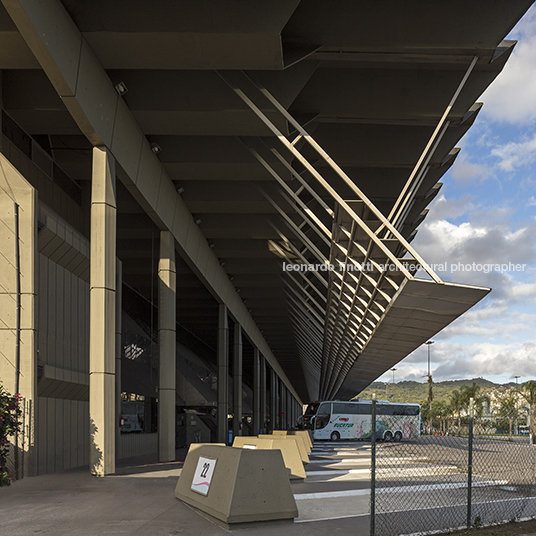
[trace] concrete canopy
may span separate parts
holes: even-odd
[[[515,43],[502,41],[532,2],[527,0],[495,0],[428,2],[336,3],[300,0],[249,4],[234,0],[161,3],[107,1],[51,1],[44,7],[31,0],[3,0],[0,9],[0,61],[3,109],[28,133],[38,140],[81,191],[81,206],[91,178],[91,146],[107,145],[119,164],[117,255],[123,262],[123,280],[147,298],[157,295],[155,274],[158,230],[172,230],[182,262],[177,263],[177,322],[211,348],[215,349],[218,303],[225,302],[252,345],[258,347],[294,394],[302,400],[352,396],[480,300],[488,290],[414,279],[412,273],[388,277],[375,273],[376,283],[359,276],[353,283],[319,274],[283,274],[282,261],[313,263],[345,259],[387,261],[386,253],[289,149],[281,146],[270,125],[289,138],[344,202],[366,202],[359,210],[365,225],[396,258],[414,257],[409,245],[457,152],[454,146],[475,120],[480,107],[474,103],[502,69]],[[319,144],[347,174],[350,184],[302,138],[296,138],[296,126],[263,94],[263,87]],[[129,92],[119,97],[112,86],[120,79]],[[390,230],[367,204],[369,200],[390,223]],[[149,144],[155,144],[162,150],[153,156]]]

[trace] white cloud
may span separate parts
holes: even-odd
[[[453,223],[444,219],[425,221],[421,227],[414,244],[416,249],[429,264],[445,265],[441,276],[453,281],[495,288],[494,298],[504,298],[507,293],[512,300],[521,295],[521,287],[516,287],[516,280],[526,279],[526,275],[536,258],[536,221],[530,222],[515,231],[509,230],[509,223],[487,222],[485,216],[484,223],[468,221],[458,224]],[[495,265],[510,264],[516,265],[506,270],[499,270]],[[460,266],[472,265],[468,271]],[[526,292],[531,292],[532,287],[528,286]],[[472,267],[473,263],[482,267]],[[517,289],[514,293],[513,288]]]
[[[536,339],[522,344],[516,343],[492,343],[488,342],[466,345],[444,343],[434,354],[435,361],[441,361],[440,365],[436,367],[433,374],[437,381],[462,377],[499,376],[518,374],[525,376],[536,376]]]
[[[535,133],[532,139],[518,143],[514,142],[510,142],[504,145],[500,145],[491,150],[491,154],[501,159],[497,166],[504,171],[511,172],[518,167],[532,163],[536,158],[536,135]]]
[[[493,378],[497,381],[507,381],[515,375],[520,375],[522,379],[536,376],[536,340],[529,340],[522,343],[513,342],[505,343],[488,342],[469,344],[464,344],[447,341],[436,341],[432,348],[432,375],[435,382],[457,379],[481,377]],[[408,380],[423,381],[423,377],[427,372],[427,354],[424,348],[420,348],[397,365],[396,381]],[[383,381],[392,381],[392,377],[386,374]]]
[[[483,112],[489,119],[500,122],[517,123],[530,123],[536,119],[536,73],[535,64],[536,66],[536,8],[532,7],[518,25],[512,35],[520,40],[519,41],[503,71],[483,95],[482,99],[485,104]]]
[[[446,218],[453,219],[464,215],[475,210],[476,208],[472,201],[473,201],[473,197],[468,195],[461,199],[447,199],[444,194],[439,194],[429,206],[430,212],[426,219],[426,224],[430,224],[431,222],[446,219]]]
[[[451,175],[457,183],[464,184],[481,184],[489,175],[489,170],[485,165],[468,162],[465,155],[461,155],[456,161],[452,169]]]

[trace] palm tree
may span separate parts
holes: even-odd
[[[453,414],[457,416],[458,420],[458,435],[460,434],[461,428],[461,412],[463,409],[464,402],[462,394],[456,389],[450,393],[449,398],[449,402],[450,410]]]
[[[507,419],[509,423],[509,434],[510,440],[512,437],[512,429],[514,420],[517,420],[518,416],[516,391],[514,389],[510,389],[504,393],[499,397],[500,406],[499,411],[499,416],[504,419]]]
[[[489,404],[490,400],[488,395],[481,393],[481,386],[473,382],[471,386],[462,386],[461,391],[461,397],[462,395],[464,409],[469,410],[470,399],[472,398],[475,415],[479,423],[479,433],[482,434],[482,417],[484,413],[484,408],[486,403]]]
[[[519,389],[519,392],[529,405],[530,439],[530,444],[536,444],[536,421],[535,417],[536,401],[536,383],[533,379],[522,384]]]

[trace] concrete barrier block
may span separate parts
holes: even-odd
[[[187,456],[191,453],[196,449],[202,446],[210,445],[219,446],[225,447],[227,445],[224,443],[191,443],[188,450]]]
[[[301,459],[303,464],[309,464],[309,457],[306,448],[304,440],[301,436],[293,436],[286,434],[285,435],[281,434],[265,434],[258,437],[273,438],[279,438],[282,440],[292,441],[296,442]]]
[[[300,480],[305,479],[306,475],[298,445],[294,438],[287,438],[280,436],[270,436],[262,435],[257,437],[236,437],[233,443],[233,447],[248,449],[277,449],[281,451],[286,468],[289,470],[289,478],[293,480]]]
[[[189,451],[175,491],[175,497],[196,509],[212,521],[227,529],[235,528],[258,522],[291,520],[298,515],[297,509],[287,476],[282,454],[279,450],[249,449],[242,449],[210,445],[201,445]]]
[[[310,434],[307,430],[293,430],[288,432],[290,435],[302,437],[306,446],[307,453],[310,454],[311,451],[313,446]]]
[[[271,433],[274,435],[280,435],[285,436],[289,435],[296,436],[301,436],[304,440],[304,441],[308,455],[311,452],[313,444],[309,431],[305,430],[275,430]]]

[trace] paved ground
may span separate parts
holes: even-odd
[[[44,535],[65,536],[122,535],[155,536],[178,534],[186,536],[217,536],[226,534],[225,530],[213,524],[174,497],[174,490],[182,468],[182,461],[161,465],[147,457],[120,462],[115,476],[98,479],[90,476],[86,468],[26,479],[0,490],[0,533],[12,536]],[[406,534],[454,525],[464,525],[466,514],[467,474],[452,456],[438,462],[437,449],[443,445],[419,445],[419,451],[410,445],[399,444],[379,451],[377,503],[377,526],[381,534]],[[317,442],[306,469],[307,477],[304,481],[291,483],[299,514],[293,523],[238,529],[243,533],[262,536],[316,536],[335,535],[369,536],[370,470],[370,444],[359,442]],[[485,517],[491,503],[494,509],[516,512],[514,517],[536,516],[536,498],[522,497],[516,486],[512,486],[512,475],[502,475],[500,481],[475,470],[474,481],[478,484],[473,494],[473,514]],[[185,451],[177,451],[177,460],[184,459]],[[434,507],[432,507],[429,494],[433,494]]]
[[[147,458],[141,458],[119,463],[116,476],[97,479],[89,475],[87,468],[72,470],[54,474],[25,479],[0,490],[0,533],[12,536],[47,535],[97,536],[112,535],[161,536],[165,535],[204,536],[225,535],[226,531],[210,522],[176,499],[173,493],[182,467],[182,462],[159,464]],[[316,473],[313,478],[293,485],[300,514],[295,523],[240,529],[242,533],[263,536],[279,536],[283,533],[293,536],[323,536],[327,534],[361,536],[369,535],[368,499],[368,469],[354,481],[343,480],[342,491],[352,488],[364,490],[366,494],[346,497],[340,500],[304,497],[305,494],[333,491],[333,475],[321,475],[322,462],[307,466],[308,472]],[[356,456],[365,468],[370,464],[367,453]],[[177,451],[178,459],[185,453]]]

